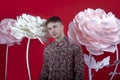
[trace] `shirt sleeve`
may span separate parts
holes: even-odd
[[[41,73],[40,80],[48,80],[48,76],[49,72],[48,67],[48,58],[49,58],[46,48],[44,51],[44,58],[43,67]]]
[[[74,59],[75,63],[74,68],[74,77],[75,79],[73,80],[84,80],[84,59],[82,50],[79,46],[75,46],[74,49]]]

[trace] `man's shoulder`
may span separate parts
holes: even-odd
[[[73,47],[80,47],[80,45],[72,43],[69,42],[69,46],[70,45]]]
[[[50,43],[47,45],[46,45],[45,49],[49,49],[53,47],[53,43],[54,42]]]

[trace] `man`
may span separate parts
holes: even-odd
[[[51,36],[52,37],[55,39],[52,43],[47,46],[44,51],[44,58],[43,71],[42,69],[40,80],[84,80],[84,72],[83,55],[82,51],[80,47],[74,44],[69,43],[66,36],[64,34],[64,27],[60,18],[56,16],[52,16],[54,17],[50,17],[46,22],[46,25]]]

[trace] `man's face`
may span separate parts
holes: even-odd
[[[64,34],[63,27],[62,23],[58,22],[51,22],[47,24],[48,30],[52,38],[53,37],[54,39],[58,39],[62,36],[63,32]]]

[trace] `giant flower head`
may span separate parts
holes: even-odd
[[[39,16],[35,16],[24,14],[20,15],[22,16],[17,17],[17,19],[15,23],[14,30],[13,32],[17,32],[15,31],[21,32],[21,34],[24,34],[27,38],[34,39],[38,38],[42,43],[47,41],[47,39],[49,36],[48,32],[47,31],[47,27],[46,29],[45,22],[46,20],[45,19],[41,19]]]
[[[85,45],[87,49],[91,54],[95,55],[99,55],[103,54],[104,51],[113,52],[115,51],[115,45],[119,43],[120,43],[120,20],[114,16],[111,12],[107,13],[105,13],[105,11],[101,9],[98,9],[94,10],[89,8],[85,10],[78,13],[70,24],[69,27],[68,34],[69,40],[73,43],[84,45]]]
[[[15,24],[15,20],[13,19],[8,18],[6,19],[1,20],[0,25],[0,44],[6,44],[10,46],[14,44],[14,43],[18,43],[22,40],[20,39],[18,39],[12,35],[12,28],[11,27]]]

